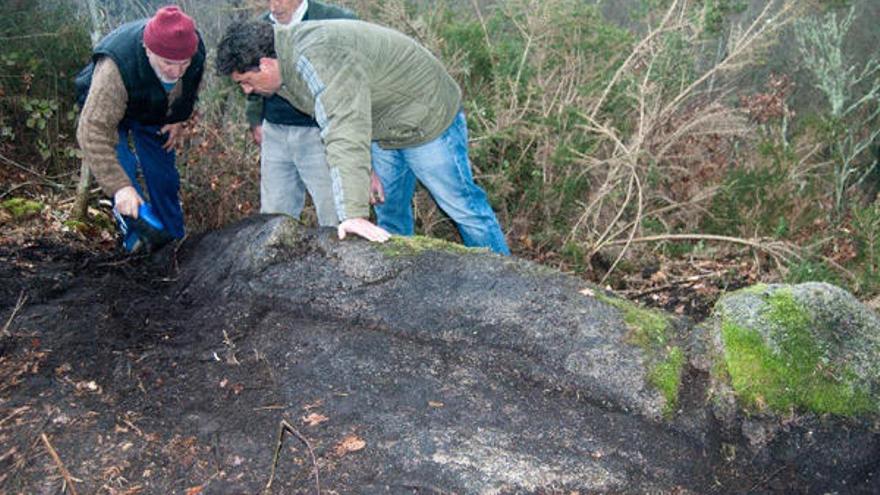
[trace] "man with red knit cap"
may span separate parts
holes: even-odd
[[[205,47],[192,19],[174,5],[158,9],[153,17],[124,24],[103,38],[94,49],[91,62],[77,77],[77,89],[82,109],[77,131],[77,137],[86,163],[91,169],[103,191],[113,199],[125,249],[131,253],[143,247],[153,249],[163,242],[184,236],[184,220],[179,198],[179,176],[176,168],[174,147],[178,140],[181,124],[192,115],[204,69]],[[145,195],[140,179],[146,187]]]

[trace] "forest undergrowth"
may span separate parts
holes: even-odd
[[[474,176],[487,191],[515,255],[563,270],[642,302],[699,318],[706,314],[720,293],[759,282],[825,281],[841,285],[868,302],[880,294],[880,204],[877,200],[880,121],[880,63],[869,54],[848,51],[847,37],[860,12],[851,2],[772,0],[755,5],[729,0],[644,1],[627,26],[609,19],[598,6],[578,0],[529,0],[421,2],[357,0],[342,2],[367,20],[393,27],[419,40],[441,59],[464,90]],[[115,250],[112,221],[94,188],[85,218],[73,210],[81,161],[74,141],[76,116],[71,79],[88,58],[91,29],[105,31],[123,21],[141,17],[157,7],[149,2],[96,1],[98,17],[73,1],[0,0],[6,14],[0,21],[0,73],[0,242],[26,245],[29,239],[49,236],[90,249]],[[208,68],[198,107],[179,152],[183,199],[190,233],[218,228],[259,211],[259,151],[246,129],[241,91]],[[211,50],[230,19],[254,16],[263,2],[186,0],[179,3],[194,16]],[[422,190],[415,199],[418,233],[457,241],[456,229]],[[766,74],[760,69],[781,38],[795,36],[797,56],[785,70]],[[794,102],[805,91],[815,97],[802,109]],[[307,209],[303,222],[315,224],[314,212]]]

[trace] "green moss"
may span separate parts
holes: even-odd
[[[623,313],[624,321],[630,329],[629,342],[644,350],[649,364],[647,372],[648,382],[662,394],[666,400],[664,415],[669,416],[676,410],[678,403],[678,393],[685,359],[683,351],[678,347],[668,345],[672,338],[672,326],[667,316],[659,311],[643,308],[629,301],[597,294],[597,299],[618,309]]]
[[[40,202],[29,200],[22,198],[12,198],[0,204],[0,206],[9,211],[15,219],[19,219],[25,217],[37,214],[43,209],[44,205]]]
[[[820,414],[828,413],[845,416],[850,416],[878,410],[868,391],[855,386],[853,382],[854,375],[850,370],[830,365],[810,333],[812,320],[807,310],[798,303],[790,291],[779,291],[768,297],[764,316],[770,323],[776,348],[770,348],[759,333],[726,320],[722,322],[722,334],[725,344],[724,359],[728,376],[740,402],[745,406],[757,410],[768,409],[781,413],[794,409],[805,410]]]
[[[401,256],[414,256],[426,251],[442,251],[462,254],[467,253],[488,252],[483,248],[471,248],[458,244],[434,238],[423,236],[392,236],[390,240],[384,243],[378,245],[379,249],[388,256],[396,257]]]
[[[643,308],[627,300],[609,297],[598,294],[598,299],[619,309],[623,314],[625,322],[631,330],[630,342],[647,350],[665,346],[669,338],[670,325],[667,317],[661,312]]]
[[[672,347],[668,352],[665,358],[652,367],[649,373],[648,378],[650,384],[660,391],[666,400],[666,404],[664,410],[664,415],[669,416],[673,414],[677,408],[678,404],[678,393],[681,383],[681,372],[684,365],[685,359],[683,351],[678,347]]]
[[[76,220],[67,220],[63,222],[63,225],[72,231],[77,232],[83,232],[87,229],[88,225],[84,222]]]

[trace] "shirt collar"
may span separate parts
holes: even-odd
[[[281,27],[289,27],[294,25],[302,21],[308,9],[308,0],[303,0],[302,2],[292,16],[290,23],[286,24],[280,24],[273,14],[270,13],[270,18],[273,23]]]

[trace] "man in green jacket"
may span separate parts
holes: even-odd
[[[411,202],[416,179],[422,182],[440,206],[455,222],[467,246],[486,247],[500,254],[509,254],[506,241],[484,191],[473,182],[467,150],[467,129],[461,106],[461,91],[439,61],[417,42],[396,31],[357,20],[334,20],[303,23],[287,28],[259,23],[238,23],[230,26],[219,45],[216,64],[219,74],[231,75],[247,94],[279,95],[301,111],[314,116],[321,130],[330,169],[340,239],[351,233],[382,243],[393,233],[410,236],[414,231]],[[371,195],[375,195],[378,226],[368,220]],[[378,179],[371,184],[371,168]]]
[[[297,110],[282,98],[276,95],[265,97],[251,93],[247,98],[246,116],[254,139],[261,147],[260,160],[260,212],[265,213],[282,213],[299,218],[305,203],[306,190],[310,194],[321,226],[337,226],[338,220],[334,205],[329,171],[318,125],[312,117]],[[291,26],[299,22],[335,18],[355,18],[354,14],[346,9],[326,4],[316,0],[268,0],[269,10],[259,17],[261,21],[280,26]]]

